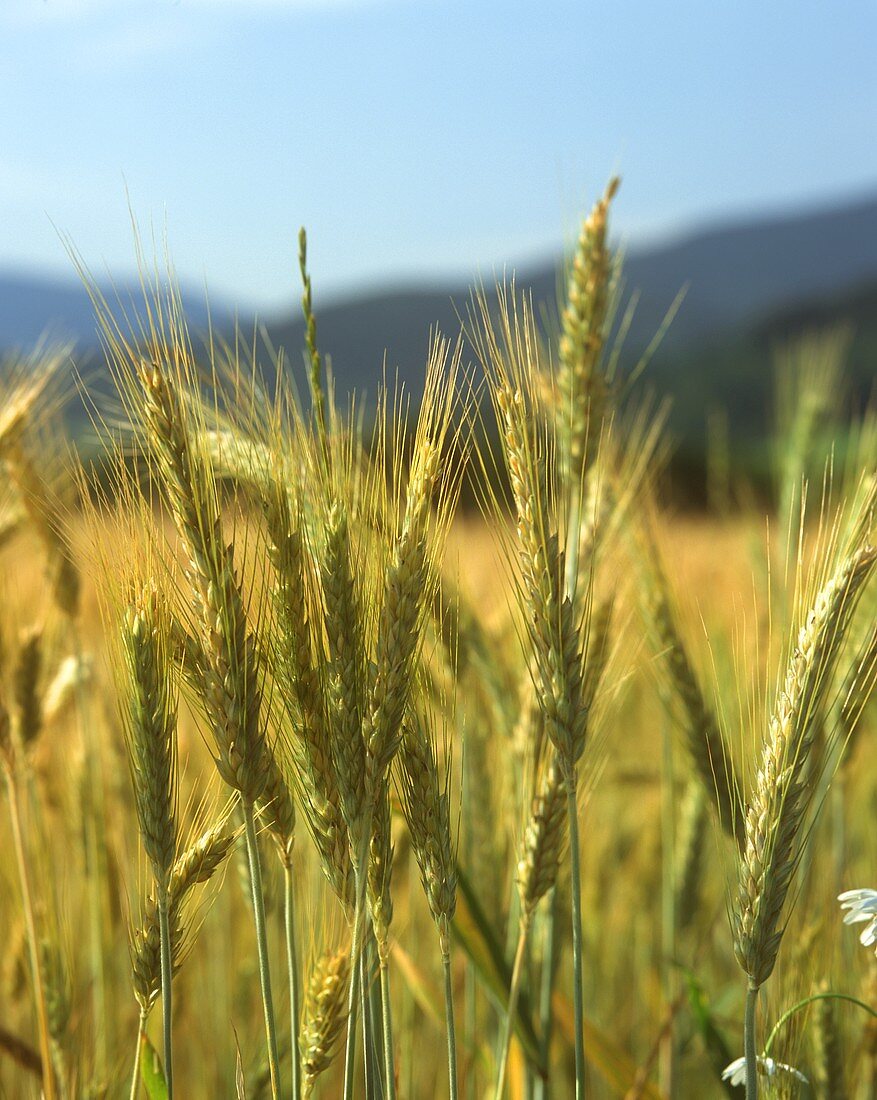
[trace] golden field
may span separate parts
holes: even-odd
[[[247,363],[195,360],[174,296],[155,286],[148,320],[127,335],[96,300],[122,407],[100,425],[120,456],[100,488],[48,441],[61,362],[36,361],[12,373],[0,397],[0,457],[8,477],[0,496],[0,745],[5,783],[0,826],[0,1096],[173,1096],[625,1097],[802,1096],[877,1098],[877,957],[861,934],[877,901],[875,710],[870,700],[877,658],[872,514],[877,493],[877,433],[873,418],[831,419],[824,396],[837,364],[797,378],[776,435],[776,504],[758,509],[743,485],[728,487],[740,504],[722,514],[680,514],[660,502],[665,445],[661,410],[625,390],[604,355],[613,261],[603,239],[612,188],[585,223],[554,345],[542,339],[526,302],[502,296],[498,315],[476,302],[469,343],[498,432],[482,432],[459,352],[436,341],[416,414],[404,425],[390,394],[366,435],[337,412],[325,385],[304,262],[311,402],[258,388]],[[481,513],[456,508],[464,467],[480,486]],[[843,459],[824,442],[831,430],[844,439]]]

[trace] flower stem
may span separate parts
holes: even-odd
[[[448,1051],[449,1083],[449,1100],[458,1100],[456,1035],[455,1028],[453,998],[451,963],[449,951],[444,951],[442,959],[444,974],[444,981],[446,1024]]]
[[[100,744],[83,678],[78,671],[75,683],[75,705],[77,726],[84,748],[80,803],[83,825],[83,843],[88,903],[90,965],[92,973],[92,1007],[95,1048],[95,1073],[98,1078],[104,1077],[107,1069],[110,1016],[107,1011],[107,984],[106,961],[104,956],[105,928],[104,885],[108,880],[106,856],[107,846],[104,835],[105,812]],[[68,619],[72,637],[72,649],[80,671],[84,662],[84,650],[79,620],[74,616]]]
[[[765,1045],[763,1053],[764,1058],[769,1056],[774,1041],[782,1026],[794,1015],[803,1008],[818,1000],[841,1000],[852,1004],[864,1010],[873,1017],[877,1018],[877,1011],[866,1003],[849,995],[827,991],[811,995],[798,1002],[782,1014],[771,1031]]]
[[[548,900],[547,910],[544,914],[544,936],[542,950],[539,1009],[540,1015],[540,1058],[547,1075],[550,1059],[553,1024],[552,997],[557,958],[557,939],[556,932],[558,909],[558,896],[556,887],[551,890]],[[547,1077],[536,1076],[533,1093],[534,1100],[545,1100],[548,1095],[548,1084]]]
[[[350,981],[348,1004],[348,1020],[345,1053],[343,1100],[353,1100],[354,1092],[354,1068],[356,1041],[356,1018],[359,993],[360,959],[362,944],[363,928],[364,876],[356,863],[355,868],[355,900],[351,954]]]
[[[388,1100],[395,1100],[396,1096],[394,1058],[393,1052],[392,1013],[391,1009],[388,960],[384,958],[383,952],[379,952],[380,956],[380,971],[383,1035],[385,1081]]]
[[[676,956],[677,915],[676,910],[676,830],[675,825],[676,797],[673,750],[673,741],[666,717],[662,722],[661,815],[662,872],[661,877],[661,932],[662,950],[661,981],[665,1007],[669,1009],[676,997],[677,970],[673,963]],[[660,1087],[669,1100],[674,1100],[676,1093],[675,1015],[671,1014],[667,1017],[670,1022],[660,1046],[659,1057],[659,1075]]]
[[[284,916],[290,1007],[290,1021],[292,1092],[293,1100],[301,1100],[301,1085],[299,1041],[300,991],[295,939],[294,886],[291,856],[284,859]]]
[[[254,806],[251,801],[243,801],[243,810],[250,874],[262,996],[267,1034],[269,1067],[272,1089],[272,1095],[276,1100],[280,1095],[279,1057],[271,987],[262,879],[255,822]]]
[[[744,1052],[746,1067],[746,1100],[757,1100],[758,1091],[757,1074],[756,1029],[756,1020],[757,1000],[759,987],[751,983],[747,991],[744,1026]]]
[[[495,1100],[502,1100],[504,1094],[510,1045],[516,1014],[530,925],[530,918],[522,913],[519,929],[518,941],[514,961],[510,985],[508,1002],[499,1057],[497,1081],[494,1094]]]
[[[371,969],[369,959],[369,944],[370,936],[366,925],[359,958],[359,973],[360,1012],[362,1028],[364,1084],[366,1098],[375,1094],[375,1082],[380,1080],[379,1058],[375,1046],[375,1020],[380,1014],[380,1009],[375,1013],[372,1001]]]
[[[38,1023],[43,1090],[46,1100],[56,1100],[57,1096],[52,1059],[45,994],[39,957],[34,906],[21,820],[17,784],[10,765],[5,770],[14,847],[22,895],[25,923],[32,975],[33,993]]]
[[[159,903],[159,916],[162,1004],[164,1069],[168,1100],[173,1100],[172,1018],[172,971],[171,948],[167,890],[162,887]]]
[[[142,1046],[142,1042],[145,1032],[147,1017],[146,1013],[141,1009],[138,1025],[135,1055],[129,1100],[136,1100],[139,1090],[139,1077]]]
[[[570,854],[571,860],[571,884],[574,993],[576,1100],[582,1100],[585,1093],[585,1060],[584,1041],[582,921],[581,908],[581,883],[576,775],[574,765],[570,770],[567,785]]]

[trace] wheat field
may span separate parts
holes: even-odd
[[[0,393],[0,764],[0,1096],[164,1097],[647,1098],[775,1096],[877,1098],[877,769],[870,758],[875,733],[877,418],[838,406],[844,341],[820,336],[779,355],[770,501],[714,463],[721,487],[709,512],[682,514],[666,495],[667,408],[648,391],[648,372],[621,373],[614,338],[619,264],[606,242],[614,182],[584,221],[553,325],[514,284],[474,294],[461,333],[433,334],[421,395],[385,390],[376,410],[340,400],[321,352],[303,235],[301,249],[308,385],[300,396],[279,364],[188,333],[172,280],[144,266],[144,302],[106,302],[87,279],[115,388],[112,399],[74,392],[68,351],[46,347],[4,368]],[[100,470],[75,458],[58,424],[74,395],[88,407],[106,456]]]

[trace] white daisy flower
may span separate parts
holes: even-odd
[[[862,922],[867,922],[860,936],[860,942],[867,947],[877,944],[877,891],[869,889],[855,889],[843,893],[838,896],[842,909],[846,911],[843,920],[845,924],[852,924]]]
[[[787,1073],[804,1083],[810,1084],[805,1075],[790,1065],[776,1061],[772,1058],[757,1056],[757,1069],[760,1074],[767,1077],[774,1077],[779,1072]],[[722,1073],[722,1079],[729,1082],[733,1086],[744,1086],[746,1082],[746,1062],[745,1057],[741,1057],[729,1064]]]

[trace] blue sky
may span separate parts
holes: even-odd
[[[814,204],[877,189],[877,7],[872,0],[815,3],[799,0],[555,2],[400,0],[3,0],[0,4],[0,265],[65,273],[71,269],[57,231],[68,233],[90,264],[123,274],[133,267],[127,192],[140,224],[165,232],[179,274],[241,304],[273,310],[296,297],[295,234],[307,224],[316,292],[327,295],[413,276],[463,276],[549,254],[571,235],[579,214],[616,170],[624,176],[615,223],[632,244],[719,217]]]

